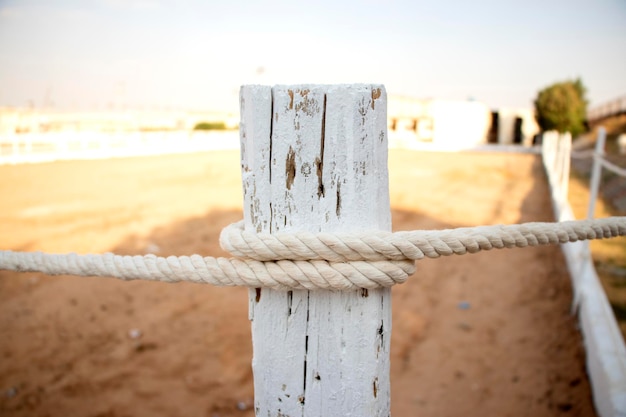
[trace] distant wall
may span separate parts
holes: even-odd
[[[391,141],[414,142],[429,142],[439,146],[466,147],[487,143],[488,137],[492,143],[508,144],[519,143],[528,146],[532,144],[532,138],[539,131],[532,109],[495,109],[497,116],[492,118],[492,113],[485,104],[475,101],[421,100],[413,97],[388,95],[388,123],[389,137]],[[223,123],[228,127],[235,128],[238,124],[239,115],[220,112],[211,112],[168,110],[129,110],[86,112],[64,112],[51,110],[0,108],[0,137],[13,134],[67,132],[109,132],[190,131],[200,122]],[[492,121],[497,121],[497,126],[492,126]]]
[[[224,123],[227,127],[237,128],[239,115],[221,112],[166,110],[130,110],[87,112],[67,112],[50,110],[30,109],[0,108],[0,134],[28,133],[67,132],[123,132],[177,130],[192,130],[196,124],[203,122],[216,123]]]
[[[0,136],[0,165],[7,164],[34,163],[62,160],[103,159],[138,156],[200,152],[203,151],[239,149],[239,132],[235,130],[223,131],[178,131],[156,132],[118,132],[114,133],[98,132],[61,132],[6,134]]]

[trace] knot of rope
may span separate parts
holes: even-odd
[[[341,290],[386,287],[406,281],[415,271],[415,260],[451,255],[459,255],[497,248],[511,248],[563,243],[592,239],[608,238],[626,235],[626,216],[609,218],[555,223],[531,223],[503,226],[487,226],[431,231],[382,232],[376,231],[347,234],[315,233],[304,232],[271,234],[246,232],[241,221],[227,227],[221,232],[220,241],[222,248],[236,257],[231,259],[207,257],[196,255],[175,257],[139,256],[122,256],[109,253],[103,255],[53,254],[5,251],[0,251],[0,269],[19,271],[41,272],[52,275],[110,276],[128,280],[141,279],[172,282],[185,281],[208,283],[220,286],[268,287],[274,289]]]

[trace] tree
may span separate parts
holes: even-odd
[[[586,115],[587,101],[585,97],[586,89],[579,77],[578,79],[555,83],[547,87],[540,91],[534,103],[536,120],[543,131],[552,130],[556,130],[562,133],[569,131],[574,137],[586,131]]]

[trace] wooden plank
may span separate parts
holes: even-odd
[[[267,87],[243,86],[241,92],[242,173],[244,185],[244,216],[247,229],[268,232],[384,230],[391,230],[387,167],[386,100],[384,87],[377,85],[347,85],[335,86],[304,85]],[[250,318],[252,322],[255,407],[257,415],[314,416],[388,416],[390,408],[389,389],[389,347],[391,327],[390,289],[341,292],[325,291],[279,291],[257,289],[250,291]]]
[[[598,129],[598,135],[595,147],[595,152],[593,158],[592,174],[590,180],[590,194],[587,215],[587,219],[593,219],[595,215],[595,205],[598,197],[602,168],[601,159],[605,153],[606,130],[603,126]]]

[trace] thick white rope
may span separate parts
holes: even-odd
[[[294,233],[254,233],[244,231],[243,222],[232,224],[223,229],[220,238],[222,248],[237,257],[253,259],[263,261],[287,259],[296,260],[326,260],[334,262],[361,260],[373,261],[433,258],[455,254],[459,255],[497,248],[523,247],[572,242],[583,240],[607,238],[626,235],[626,217],[610,217],[610,218],[552,223],[530,223],[511,225],[485,226],[444,230],[388,232],[374,231],[349,234],[311,233],[304,232]]]
[[[444,255],[472,253],[489,249],[533,246],[621,236],[626,235],[626,217],[611,218],[555,223],[533,223],[505,226],[487,226],[436,231],[418,231],[390,233],[377,231],[357,234],[300,233],[290,234],[257,234],[244,232],[240,222],[223,230],[221,241],[224,248],[233,254],[249,259],[233,259],[204,257],[197,255],[165,258],[152,255],[139,256],[63,254],[59,255],[30,252],[0,251],[0,269],[25,272],[40,272],[52,275],[108,276],[127,280],[140,279],[171,282],[184,281],[207,283],[220,286],[268,287],[275,289],[323,289],[342,290],[385,287],[404,282],[416,270],[413,261],[428,257],[434,258]]]
[[[160,257],[151,254],[143,256],[124,256],[108,253],[100,255],[58,254],[47,254],[40,252],[24,252],[0,251],[0,269],[22,272],[40,272],[50,275],[102,276],[131,280],[138,279],[169,282],[186,281],[224,286],[268,287],[281,290],[296,289],[331,289],[340,290],[385,287],[404,282],[415,270],[414,262],[409,260],[397,261],[379,261],[373,262],[359,261],[334,263],[321,260],[303,261],[280,260],[274,262],[206,257],[200,255]]]

